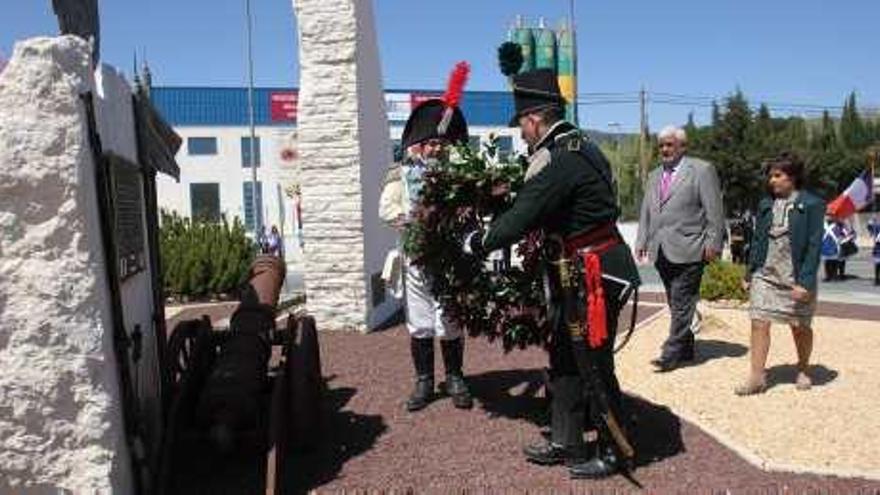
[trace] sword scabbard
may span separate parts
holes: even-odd
[[[624,432],[613,413],[608,409],[603,414],[603,419],[613,440],[622,454],[628,459],[632,459],[635,455],[634,449],[628,440]]]

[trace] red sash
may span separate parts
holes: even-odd
[[[586,302],[585,337],[590,348],[600,348],[608,338],[607,318],[604,289],[602,282],[601,256],[612,248],[621,243],[620,235],[614,224],[606,224],[585,233],[574,236],[566,240],[566,254],[571,258],[580,257],[583,264],[583,271]]]

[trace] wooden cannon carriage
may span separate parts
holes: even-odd
[[[243,287],[240,303],[232,315],[228,328],[214,328],[208,317],[180,322],[170,335],[167,353],[172,384],[172,391],[157,487],[160,493],[285,493],[285,479],[289,474],[291,456],[295,452],[307,451],[316,447],[322,431],[321,400],[324,388],[315,320],[306,314],[290,314],[283,326],[276,326],[276,307],[285,269],[282,260],[272,256],[260,256],[252,263],[247,284]]]

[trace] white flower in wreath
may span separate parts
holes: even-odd
[[[467,161],[460,151],[459,147],[455,146],[449,147],[448,161],[453,164],[463,164],[467,163]]]

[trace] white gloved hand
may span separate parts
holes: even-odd
[[[462,249],[465,254],[473,256],[480,256],[483,254],[482,243],[482,231],[476,230],[469,233],[464,237]]]

